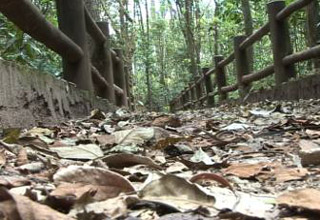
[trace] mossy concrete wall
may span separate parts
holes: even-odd
[[[51,125],[70,119],[80,118],[89,115],[92,109],[98,108],[104,111],[112,111],[117,108],[110,104],[107,100],[96,97],[94,95],[79,89],[74,85],[63,80],[60,80],[49,74],[47,74],[11,63],[0,60],[0,128],[19,127],[29,127],[36,126],[40,124]]]

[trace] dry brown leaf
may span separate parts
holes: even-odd
[[[276,177],[276,182],[279,183],[295,180],[300,180],[307,176],[308,174],[308,170],[303,168],[288,168],[282,167],[278,169],[277,168],[274,172],[274,176]]]
[[[0,167],[4,166],[6,163],[6,158],[5,149],[0,149]]]
[[[77,209],[76,208],[70,211],[69,215],[76,217],[80,219],[95,219],[99,217],[100,220],[103,216],[103,219],[108,219],[110,218],[115,219],[122,216],[126,216],[128,209],[127,211],[127,206],[126,197],[118,197],[99,202],[96,202],[85,205],[83,208]]]
[[[181,120],[180,122],[179,118],[171,116],[161,116],[155,119],[154,120],[151,124],[153,126],[162,127],[164,128],[165,126],[174,127],[180,127],[181,125]]]
[[[195,183],[199,182],[200,181],[210,180],[215,181],[219,183],[224,187],[226,187],[233,191],[234,191],[233,187],[232,186],[229,182],[228,180],[227,180],[223,177],[219,175],[212,173],[201,173],[193,176],[190,180],[190,182]]]
[[[28,185],[31,183],[29,179],[25,177],[16,175],[7,176],[3,175],[0,175],[0,186],[5,186],[3,187],[9,188],[18,187]]]
[[[201,206],[208,208],[212,208],[215,202],[215,198],[201,190],[199,186],[188,181],[180,177],[174,175],[168,174],[159,179],[152,181],[148,184],[140,191],[139,195],[142,199],[147,200],[161,202],[177,208],[182,211],[190,210],[194,210]]]
[[[115,197],[122,193],[130,193],[135,191],[135,190],[131,183],[127,180],[118,174],[110,171],[106,169],[91,167],[69,166],[68,168],[64,168],[58,171],[54,176],[54,180],[58,185],[57,189],[52,192],[52,195],[64,195],[66,196],[71,195],[76,196],[80,196],[84,193],[89,190],[97,191],[94,197],[95,201],[100,201]]]
[[[159,169],[159,170],[163,168],[162,167],[154,162],[154,161],[147,157],[132,154],[124,153],[118,153],[120,154],[115,154],[104,157],[102,160],[103,161],[111,168],[121,168],[128,167],[140,164],[143,164],[148,166],[152,168]]]
[[[100,145],[112,145],[116,143],[115,136],[113,135],[98,135],[97,137],[96,135],[96,140],[98,141]]]
[[[284,193],[277,198],[277,202],[279,205],[305,209],[315,211],[320,213],[320,191],[315,189],[305,188],[307,189],[300,189],[293,191]]]
[[[306,177],[309,173],[307,169],[303,168],[291,168],[283,166],[281,163],[274,163],[267,165],[268,169],[266,170],[261,171],[256,177],[256,179],[260,180],[262,182],[266,180],[275,179],[276,184],[277,183],[281,183],[290,181],[295,180],[300,180]]]
[[[0,187],[0,216],[4,216],[4,219],[13,220],[19,219],[20,220],[51,220],[55,219],[64,220],[69,220],[74,219],[54,210],[47,206],[34,202],[28,198],[23,196],[12,194],[5,189]]]
[[[19,166],[23,165],[28,163],[28,159],[27,152],[25,148],[21,148],[18,153],[17,158],[16,165]]]
[[[228,175],[233,175],[237,176],[241,178],[251,178],[257,175],[261,172],[263,168],[269,165],[269,163],[262,162],[260,163],[251,164],[245,163],[235,164],[231,164],[228,168],[224,169],[223,170],[224,173]]]

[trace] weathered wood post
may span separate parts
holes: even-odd
[[[196,103],[197,107],[200,107],[201,106],[201,102],[200,100],[202,96],[202,89],[201,82],[199,83],[197,83],[200,78],[201,78],[200,76],[196,76],[195,79],[196,96]]]
[[[169,111],[172,113],[174,113],[176,110],[176,99],[175,99],[170,102],[169,103],[169,107],[170,107]]]
[[[188,86],[185,86],[184,91],[184,100],[185,98],[184,106],[184,110],[187,110],[188,108],[188,104],[190,100],[190,95],[188,90]]]
[[[187,86],[187,90],[188,96],[187,94],[188,98],[188,107],[191,109],[193,109],[193,101],[192,97],[193,99],[192,94],[192,89],[190,88],[190,84],[188,84]]]
[[[184,103],[182,92],[181,92],[179,96],[179,105],[178,106],[179,110],[181,110],[183,106],[183,101]]]
[[[209,70],[209,68],[202,68],[202,73],[204,77],[205,86],[207,95],[207,106],[209,107],[213,107],[214,105],[214,97],[210,95],[213,91],[213,84],[211,78],[211,76],[210,75],[206,75],[206,74]]]
[[[185,98],[185,96],[184,91],[185,93],[184,89],[181,93],[181,106],[180,106],[182,111],[183,109],[184,111],[184,106],[186,102],[184,101],[186,101]]]
[[[195,105],[196,101],[195,103],[196,96],[195,91],[193,86],[193,82],[189,82],[190,97],[191,107],[194,109],[196,107]]]
[[[131,96],[131,91],[129,75],[128,67],[125,65],[124,69],[126,82],[126,88],[128,103],[129,108],[132,109]]]
[[[240,48],[240,44],[248,37],[244,36],[236,36],[234,39],[234,44],[235,64],[236,74],[237,76],[237,80],[239,92],[240,97],[242,98],[246,96],[250,89],[250,85],[248,84],[244,84],[242,81],[242,77],[245,75],[250,73],[250,68],[247,50],[241,50]]]
[[[280,11],[286,7],[285,1],[281,0],[273,1],[267,4],[267,9],[269,18],[271,39],[273,54],[275,77],[276,85],[279,85],[284,82],[287,82],[290,77],[295,77],[295,70],[294,65],[285,66],[282,61],[284,57],[292,53],[292,46],[290,40],[288,24],[287,20],[277,20],[277,16]]]
[[[112,59],[110,48],[109,26],[108,22],[97,22],[97,24],[101,31],[102,31],[106,38],[104,45],[102,45],[102,59],[103,63],[102,68],[100,72],[102,75],[110,85],[106,89],[106,98],[112,103],[116,104],[115,95],[115,91],[113,86],[114,82],[113,74]]]
[[[115,50],[117,56],[114,56],[113,59],[113,66],[114,82],[123,90],[123,94],[121,96],[117,97],[116,98],[117,105],[120,106],[128,107],[127,93],[126,90],[126,80],[124,70],[123,58],[122,51],[121,49],[114,49],[114,52]],[[119,59],[116,58],[118,57]]]
[[[79,61],[75,62],[69,62],[65,59],[63,59],[63,76],[66,80],[74,83],[80,88],[92,92],[94,91],[93,86],[89,57],[86,34],[85,18],[84,11],[84,5],[83,0],[56,0],[57,4],[57,12],[59,24],[59,28],[83,50],[83,57]]]
[[[225,67],[218,67],[220,66],[217,64],[223,60],[223,56],[219,55],[215,56],[214,55],[214,60],[216,71],[216,82],[218,90],[219,97],[219,101],[222,101],[227,99],[227,93],[223,93],[221,90],[222,87],[226,86],[226,80]]]

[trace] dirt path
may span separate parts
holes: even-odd
[[[121,109],[116,112],[106,114],[95,109],[88,118],[68,122],[55,127],[43,128],[38,127],[30,130],[16,129],[3,130],[0,145],[0,219],[129,219],[288,219],[319,219],[320,213],[320,127],[320,101],[309,101],[253,104],[242,106],[222,106],[217,108],[171,114],[157,113],[130,113]]]

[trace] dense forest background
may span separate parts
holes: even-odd
[[[228,56],[233,51],[233,37],[239,35],[249,35],[267,22],[266,5],[269,0],[139,0],[86,0],[86,5],[96,21],[106,21],[110,23],[112,48],[123,48],[128,72],[133,75],[135,100],[138,104],[152,110],[162,111],[167,109],[169,101],[176,95],[191,81],[201,74],[201,67],[213,67],[213,56],[218,55]],[[61,74],[61,61],[58,55],[51,51],[22,32],[0,14],[0,58],[5,60],[14,61],[53,74],[59,78]],[[300,51],[319,42],[319,1],[316,1],[305,10],[295,14],[290,20],[291,30],[291,38],[295,51]],[[272,62],[272,56],[269,37],[266,36],[250,50],[250,56],[253,61],[252,71],[261,69]],[[55,1],[49,0],[32,0],[41,10],[48,20],[58,27],[55,6]],[[298,65],[298,72],[300,76],[311,74],[312,65],[320,66],[309,61]],[[272,76],[254,84],[253,89],[267,88],[273,84]],[[228,65],[228,80],[231,84],[236,81],[232,65]],[[308,28],[310,24],[318,23],[318,28],[315,30]],[[237,91],[230,96],[237,98]],[[288,5],[294,0],[287,0]]]

